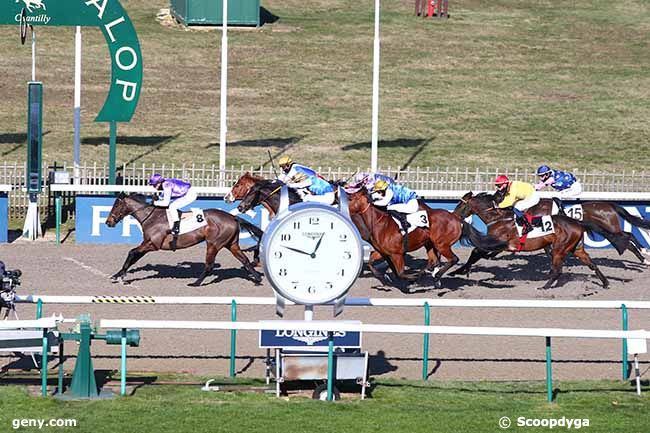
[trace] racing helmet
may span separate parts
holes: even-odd
[[[373,186],[373,191],[384,191],[388,188],[389,184],[385,180],[381,180],[381,179],[375,182]]]
[[[155,186],[165,181],[164,177],[161,174],[155,173],[150,178],[148,182],[149,185]]]
[[[495,185],[499,190],[503,190],[510,182],[509,178],[505,175],[498,175],[495,180]]]
[[[552,174],[552,170],[549,166],[545,165],[541,165],[537,170],[537,172],[536,172],[538,176],[544,176],[548,174]]]
[[[279,160],[278,163],[282,168],[287,167],[289,167],[292,163],[293,165],[293,159],[292,161],[291,157],[284,155],[286,156],[282,156]]]

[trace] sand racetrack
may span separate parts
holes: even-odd
[[[59,246],[47,241],[31,243],[19,241],[0,246],[0,257],[10,269],[19,268],[24,272],[18,294],[82,295],[235,296],[272,296],[272,290],[265,280],[261,286],[254,286],[228,251],[221,251],[217,257],[219,267],[205,285],[198,288],[187,286],[203,269],[204,246],[174,252],[154,252],[141,259],[128,275],[129,285],[110,283],[109,278],[122,264],[130,246],[75,245],[72,241]],[[650,271],[629,254],[620,257],[612,250],[589,250],[592,257],[611,282],[611,289],[603,290],[594,274],[574,258],[569,259],[559,287],[548,291],[536,290],[546,279],[550,261],[542,254],[505,255],[499,259],[480,262],[469,278],[446,277],[440,290],[429,290],[430,276],[423,277],[415,294],[404,294],[396,289],[384,288],[365,270],[348,296],[357,297],[409,297],[481,299],[650,300],[646,278]],[[545,371],[544,338],[431,336],[430,377],[438,379],[505,380],[543,379]],[[129,349],[129,370],[189,372],[204,375],[228,375],[230,336],[229,331],[173,331],[143,330],[140,348]],[[436,325],[555,327],[603,329],[621,329],[621,313],[615,310],[434,308],[431,313],[431,324]],[[553,374],[556,379],[620,378],[621,343],[613,340],[553,339]],[[60,313],[68,318],[87,312],[94,319],[230,320],[230,306],[111,305],[45,305],[44,314]],[[422,366],[422,337],[417,335],[395,335],[367,334],[362,337],[364,348],[371,354],[371,375],[376,376],[419,379]],[[341,317],[371,323],[423,324],[422,308],[347,307]],[[263,377],[265,350],[257,347],[257,333],[239,331],[237,339],[237,370],[241,376]],[[119,369],[119,347],[94,344],[95,368]],[[274,306],[239,306],[238,320],[275,319]],[[630,310],[630,329],[650,329],[649,310]],[[20,304],[17,309],[21,318],[34,318],[34,305]],[[314,319],[331,319],[331,308],[317,306]],[[302,319],[301,307],[288,307],[287,319]],[[469,248],[459,248],[458,252],[463,262],[469,254]],[[410,265],[422,265],[421,259],[414,257]],[[72,370],[74,359],[68,359],[65,367]],[[10,361],[5,356],[2,365]]]

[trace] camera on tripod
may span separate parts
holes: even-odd
[[[0,261],[0,276],[1,280],[0,291],[0,314],[3,308],[6,308],[8,312],[15,309],[14,302],[16,294],[16,287],[21,284],[20,279],[22,273],[19,269],[13,270],[6,270],[4,263]]]
[[[3,290],[12,288],[21,284],[20,279],[22,272],[17,269],[15,270],[9,270],[4,272],[2,276],[2,288]]]

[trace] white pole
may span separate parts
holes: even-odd
[[[375,0],[375,18],[374,37],[373,60],[372,109],[371,163],[371,171],[377,171],[378,159],[378,129],[379,95],[379,74],[380,52],[379,27],[380,11],[380,0]]]
[[[30,27],[32,35],[32,44],[31,48],[32,54],[32,81],[36,81],[36,37],[34,29],[31,25]]]
[[[80,183],[80,105],[81,71],[81,27],[76,25],[75,40],[75,54],[74,77],[74,107],[73,114],[74,136],[74,170],[73,174],[74,180],[74,184],[77,185]]]
[[[221,53],[221,72],[220,117],[220,153],[219,157],[220,179],[220,186],[224,185],[226,162],[226,138],[227,128],[226,124],[227,110],[227,80],[228,58],[228,39],[227,34],[228,12],[228,0],[222,0],[223,9],[222,10],[222,30]]]

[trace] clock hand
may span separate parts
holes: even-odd
[[[314,258],[316,252],[320,246],[321,243],[324,236],[324,233],[323,233],[317,243],[314,250],[311,255],[313,259],[313,256]]]
[[[310,255],[313,255],[309,253],[295,248],[284,245],[280,245],[285,248],[293,251],[299,253],[306,255],[312,256]]]

